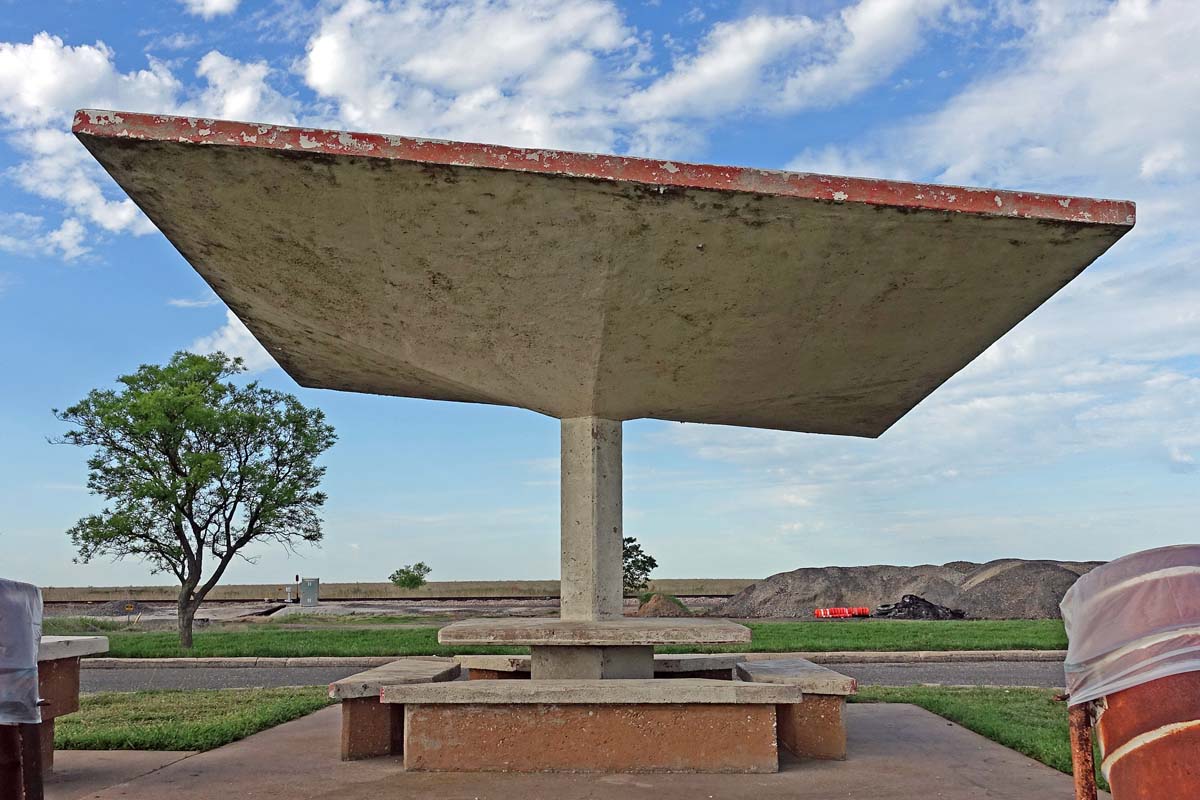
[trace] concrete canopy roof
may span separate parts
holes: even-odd
[[[650,418],[876,437],[1090,264],[1134,224],[1133,203],[836,177],[132,113],[77,111],[73,129],[78,138],[299,384],[309,387],[524,407],[556,417]]]

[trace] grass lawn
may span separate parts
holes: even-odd
[[[864,703],[886,702],[915,704],[1069,775],[1072,771],[1068,729],[1068,708],[1066,703],[1054,701],[1055,690],[1026,688],[883,687],[869,686],[861,688],[858,695],[851,698],[851,702]],[[1102,789],[1108,788],[1097,768],[1097,780]],[[1099,765],[1100,759],[1097,751],[1095,764]]]
[[[863,650],[896,651],[911,650],[1066,649],[1066,637],[1060,620],[973,621],[913,621],[863,620],[854,621],[750,623],[754,639],[747,645],[659,648],[663,652],[763,652]],[[109,657],[221,657],[254,656],[262,657],[447,655],[477,653],[514,654],[528,652],[524,647],[443,647],[436,642],[436,627],[383,629],[346,627],[315,630],[289,630],[284,627],[256,627],[241,631],[197,631],[193,650],[188,654],[179,649],[176,633],[168,631],[141,632],[107,631],[110,643]],[[61,632],[97,632],[67,630]]]
[[[207,750],[238,740],[257,732],[303,716],[330,704],[325,687],[167,691],[147,691],[128,693],[101,693],[81,696],[79,712],[56,719],[55,749],[111,750],[116,749],[156,750]]]
[[[398,625],[417,625],[426,626],[443,624],[449,621],[449,617],[409,615],[367,614],[340,615],[324,614],[296,613],[271,618],[269,622],[256,623],[269,628],[279,626],[320,626],[324,627]]]

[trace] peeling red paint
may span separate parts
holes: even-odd
[[[1136,205],[1132,202],[755,169],[541,149],[527,149],[493,145],[162,115],[83,109],[75,113],[72,132],[84,136],[312,152],[320,154],[402,160],[439,165],[497,169],[647,184],[655,186],[743,192],[826,201],[1090,224],[1134,226]]]

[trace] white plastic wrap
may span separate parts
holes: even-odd
[[[1066,685],[1072,705],[1089,702],[1121,690],[1175,674],[1200,671],[1200,543],[1152,549],[1124,557],[1097,568],[1080,578],[1067,592],[1060,605],[1069,641],[1066,663]]]
[[[41,723],[39,704],[37,659],[42,625],[42,599],[39,587],[0,578],[0,724]]]

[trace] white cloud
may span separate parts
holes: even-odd
[[[263,371],[276,365],[273,359],[236,315],[227,309],[225,324],[212,334],[199,338],[193,342],[190,349],[195,352],[203,354],[222,352],[232,357],[242,357],[249,372]]]
[[[351,127],[451,138],[497,141],[515,145],[610,149],[615,145],[612,103],[627,90],[625,72],[637,64],[638,43],[613,4],[599,0],[530,0],[526,2],[481,2],[459,5],[433,5],[417,2],[381,3],[349,0],[324,17],[308,45],[303,67],[306,82],[317,94],[334,103],[339,120]]]
[[[843,10],[824,27],[825,46],[822,52],[788,76],[782,88],[780,106],[789,110],[841,103],[884,80],[915,52],[921,43],[923,28],[957,5],[951,0],[862,0]]]
[[[122,73],[114,66],[112,50],[101,42],[91,45],[67,46],[60,37],[41,32],[29,44],[0,42],[0,114],[7,125],[24,129],[35,129],[52,124],[58,131],[67,129],[74,108],[87,105],[135,110],[154,110],[173,107],[175,97],[181,86],[164,64],[152,60],[148,69]]]
[[[754,17],[715,25],[701,43],[696,54],[679,58],[670,73],[628,99],[626,112],[630,118],[639,121],[689,117],[712,118],[737,110],[743,110],[748,103],[760,103],[775,90],[769,84],[780,76],[770,74],[783,55],[794,54],[818,35],[818,26],[807,17]]]
[[[236,11],[240,0],[180,0],[188,13],[210,19],[217,16],[230,14]]]
[[[61,204],[65,215],[58,228],[50,232],[23,225],[27,241],[17,244],[11,223],[0,235],[0,247],[9,251],[56,252],[69,261],[86,253],[95,234],[90,225],[107,234],[147,235],[155,229],[130,199],[124,197],[68,131],[74,109],[87,106],[135,111],[173,112],[260,119],[278,122],[294,122],[293,102],[269,86],[270,68],[263,62],[242,63],[213,50],[200,60],[196,73],[205,85],[188,90],[164,63],[151,58],[147,69],[122,72],[115,67],[113,51],[104,44],[71,46],[43,31],[27,43],[0,43],[0,125],[23,160],[9,171],[14,184],[29,193]]]
[[[88,249],[82,242],[85,227],[76,219],[68,217],[56,230],[47,230],[43,217],[17,212],[0,215],[0,250],[24,256],[43,255],[58,255],[68,262],[88,253]]]
[[[210,307],[221,302],[219,298],[215,296],[197,299],[179,298],[173,298],[166,301],[168,305],[181,308],[199,308]]]
[[[200,60],[195,74],[209,84],[189,106],[203,110],[196,112],[224,119],[282,124],[295,124],[295,101],[284,96],[270,86],[267,80],[271,70],[266,62],[240,62],[213,49]]]
[[[665,426],[665,437],[708,458],[729,462],[747,470],[773,469],[778,491],[755,498],[784,510],[792,487],[822,487],[843,497],[888,496],[888,508],[916,488],[968,483],[1088,453],[1158,465],[1166,471],[1194,472],[1200,458],[1200,244],[1191,213],[1200,197],[1200,168],[1194,144],[1200,124],[1200,19],[1193,4],[1176,0],[1067,3],[1046,1],[1004,3],[1005,23],[1017,25],[1021,36],[1007,45],[1008,64],[969,85],[937,111],[878,131],[856,143],[803,152],[790,168],[1134,198],[1139,201],[1139,225],[1096,264],[875,441],[690,426]],[[1029,521],[996,522],[996,530]],[[922,518],[925,531],[937,526]]]

